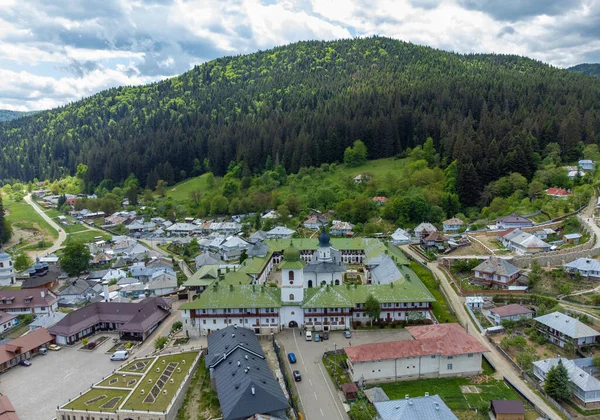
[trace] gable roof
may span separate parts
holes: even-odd
[[[406,340],[391,342],[366,344],[343,348],[352,363],[358,363],[391,359],[434,355],[451,356],[464,354],[489,352],[489,350],[476,339],[467,333],[458,323],[411,327],[407,327],[407,331],[413,336],[415,340]]]
[[[464,225],[464,223],[461,219],[454,217],[456,218],[451,218],[442,222],[444,226],[445,225],[460,225],[460,226]]]
[[[205,265],[212,265],[219,264],[220,260],[218,256],[218,254],[214,254],[207,251],[205,251],[200,254],[196,256],[194,260],[197,268],[199,268]]]
[[[49,330],[52,335],[69,336],[75,334],[100,322],[118,323],[123,325],[116,331],[131,332],[147,332],[152,326],[157,324],[169,314],[169,302],[161,298],[153,297],[145,299],[138,303],[100,302],[92,303],[68,314],[60,321]]]
[[[510,224],[514,224],[516,223],[521,224],[534,224],[531,220],[524,217],[520,216],[516,213],[512,213],[514,214],[497,219],[496,223]]]
[[[534,313],[534,311],[521,305],[517,304],[511,304],[507,305],[490,309],[490,313],[495,313],[502,317],[506,317],[518,315],[530,314]]]
[[[90,289],[94,287],[96,283],[82,279],[77,279],[65,288],[61,290],[58,294],[59,297],[71,295],[75,295],[79,296],[83,294]]]
[[[600,261],[595,259],[585,258],[580,258],[564,265],[564,267],[574,269],[581,271],[600,271]]]
[[[18,417],[12,404],[7,396],[1,394],[0,399],[0,420],[18,420]]]
[[[45,328],[40,328],[15,339],[6,344],[0,346],[0,365],[15,358],[17,354],[24,354],[42,345],[53,341],[53,337],[48,332]]]
[[[432,396],[427,396],[414,398],[410,398],[402,400],[394,400],[379,402],[375,402],[374,405],[378,415],[377,419],[386,420],[421,420],[425,419],[432,420],[459,420],[437,394]]]
[[[251,285],[221,285],[217,283],[207,288],[195,301],[183,304],[180,308],[181,310],[200,309],[241,308],[278,308],[282,306],[280,292],[280,288]]]
[[[212,369],[222,413],[225,420],[246,418],[258,413],[263,414],[274,413],[287,410],[289,405],[287,400],[278,381],[274,379],[263,351],[254,333],[249,329],[232,326],[215,332],[208,336],[208,353],[206,357],[207,365]]]
[[[52,283],[57,280],[61,273],[61,270],[54,266],[50,266],[45,274],[40,276],[32,276],[23,281],[21,288],[24,289],[40,288],[48,285]]]
[[[419,224],[414,230],[415,233],[420,234],[423,232],[431,232],[439,230],[432,224],[427,222],[422,222],[424,223]]]
[[[600,336],[600,333],[587,325],[576,319],[557,311],[552,313],[535,318],[536,321],[568,336],[572,338],[580,338],[596,336]]]
[[[520,269],[513,265],[505,259],[499,258],[495,256],[492,256],[474,268],[472,271],[479,271],[484,273],[500,275],[509,277],[519,273]]]
[[[559,360],[561,361],[563,365],[567,370],[570,382],[571,382],[583,391],[600,391],[600,381],[583,369],[573,360],[566,359],[561,357],[557,357],[533,362],[534,366],[541,370],[546,375],[552,367],[558,364]],[[579,359],[583,361],[584,359]]]
[[[492,400],[491,403],[493,410],[496,414],[525,414],[525,409],[522,400]]]
[[[556,188],[552,187],[545,190],[545,191],[548,195],[560,197],[566,197],[572,195],[571,191],[561,188]]]
[[[0,310],[4,310],[14,308],[48,307],[54,305],[59,299],[51,292],[46,289],[38,289],[34,290],[28,289],[19,289],[17,290],[0,290]],[[25,299],[31,299],[31,302],[27,303],[26,304]]]

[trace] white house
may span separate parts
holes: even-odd
[[[582,277],[591,280],[600,280],[600,261],[595,259],[587,258],[579,258],[579,259],[563,265],[566,271],[571,274],[578,274]]]
[[[337,221],[332,224],[331,230],[331,234],[334,236],[346,236],[353,233],[352,232],[354,225],[348,222],[338,221]]]
[[[422,378],[438,377],[467,376],[475,375],[481,373],[482,353],[490,351],[477,340],[466,332],[458,323],[407,327],[406,329],[415,339],[381,343],[366,344],[343,348],[348,358],[349,371],[354,382],[360,381],[369,383],[386,381],[393,382],[401,380],[414,380]]]
[[[537,330],[541,332],[550,342],[562,348],[567,344],[579,347],[596,343],[600,333],[578,320],[562,313],[558,312],[554,312],[549,314],[535,318]]]
[[[221,256],[224,261],[228,261],[232,260],[239,259],[244,250],[248,250],[252,245],[248,242],[238,236],[231,236],[225,240],[225,242],[221,244],[220,249]]]
[[[466,306],[473,310],[478,310],[482,309],[484,304],[484,300],[482,296],[468,296],[465,298],[466,302],[465,301]]]
[[[0,312],[0,333],[2,333],[7,330],[12,328],[18,324],[18,315],[13,313],[14,314],[10,314],[5,312]]]
[[[560,360],[563,365],[567,370],[569,379],[569,384],[574,396],[581,400],[584,404],[600,402],[600,381],[594,377],[592,373],[594,370],[592,358],[578,359],[570,360],[558,357],[533,362],[534,370],[534,375],[541,381],[545,381],[547,375],[551,368],[557,365]]]
[[[420,224],[414,229],[415,236],[417,237],[426,236],[433,232],[438,232],[438,230],[433,224],[426,222],[424,222]]]
[[[472,270],[472,277],[474,282],[481,283],[491,286],[496,286],[502,288],[506,288],[517,280],[520,274],[521,270],[504,259],[493,256],[477,266]]]
[[[391,242],[395,245],[399,245],[406,244],[410,243],[410,236],[407,232],[400,228],[398,228],[391,236]]]
[[[295,231],[284,226],[278,226],[267,232],[266,233],[268,239],[286,239],[291,238]]]
[[[503,306],[494,308],[489,311],[490,318],[494,320],[495,325],[501,325],[501,322],[505,320],[513,321],[517,321],[521,319],[530,319],[533,317],[534,311],[528,308],[522,306],[518,304],[511,304]]]
[[[0,251],[0,286],[3,287],[14,285],[16,281],[15,271],[14,270],[12,257],[8,253]]]
[[[578,163],[578,165],[584,172],[593,171],[595,170],[595,162],[591,160],[579,160]]]
[[[461,219],[454,217],[443,222],[443,231],[446,232],[456,232],[460,231],[463,227],[464,223]]]

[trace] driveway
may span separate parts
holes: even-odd
[[[92,352],[78,350],[79,346],[75,347],[64,347],[59,351],[48,351],[47,355],[38,355],[32,359],[32,365],[28,367],[18,365],[0,375],[0,392],[8,396],[21,420],[49,420],[55,417],[56,407],[65,403],[88,389],[94,383],[109,375],[118,367],[119,363],[110,361],[110,355],[105,353],[113,344],[111,339],[117,336],[113,334],[98,334],[110,336],[108,340]]]
[[[351,345],[411,339],[410,334],[404,330],[396,330],[352,331],[352,339],[345,339],[342,332],[330,332],[330,339],[318,343],[305,341],[304,334],[300,334],[298,329],[287,329],[276,336],[276,340],[281,343],[287,353],[294,352],[297,359],[297,364],[291,364],[285,359],[292,370],[300,370],[302,377],[302,381],[296,383],[305,416],[308,420],[329,419],[348,419],[337,389],[329,377],[322,363],[322,356],[325,351],[337,349]]]

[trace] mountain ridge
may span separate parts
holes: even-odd
[[[467,205],[474,202],[484,185],[513,170],[530,177],[534,171],[535,154],[551,142],[558,142],[566,158],[577,158],[579,140],[590,143],[599,139],[593,127],[600,124],[600,114],[595,109],[600,102],[600,82],[520,56],[451,53],[386,38],[375,37],[350,40],[301,42],[241,56],[218,58],[176,77],[146,86],[113,88],[77,102],[0,125],[0,179],[58,178],[75,172],[79,162],[87,165],[86,183],[96,185],[104,179],[122,181],[132,172],[151,189],[160,178],[170,183],[208,171],[223,175],[232,161],[243,162],[246,175],[263,169],[269,155],[275,164],[281,163],[288,171],[297,172],[299,168],[342,160],[345,148],[359,138],[367,145],[370,158],[390,157],[422,143],[430,136],[446,161],[458,159],[465,185],[462,198]]]
[[[583,63],[568,68],[569,72],[570,71],[576,72],[591,76],[600,77],[600,63]]]
[[[30,113],[27,112],[15,111],[3,109],[0,109],[0,122],[4,122],[13,120],[14,119],[20,118]]]

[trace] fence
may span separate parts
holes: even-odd
[[[558,402],[548,395],[540,384],[525,373],[523,373],[522,376],[526,381],[536,388],[552,406],[562,413],[569,420],[573,419],[569,412],[562,407]]]
[[[476,325],[480,331],[480,332],[484,333],[485,331],[485,330],[482,326],[477,318],[471,309],[468,305],[465,305],[467,311]]]
[[[282,374],[284,382],[287,392],[289,396],[289,401],[294,415],[297,419],[301,408],[300,403],[296,400],[295,396],[297,395],[294,391],[289,378],[288,372],[286,369],[286,365],[282,356],[282,349],[280,344],[273,339],[272,341],[279,368]],[[284,355],[286,350],[283,350]]]

